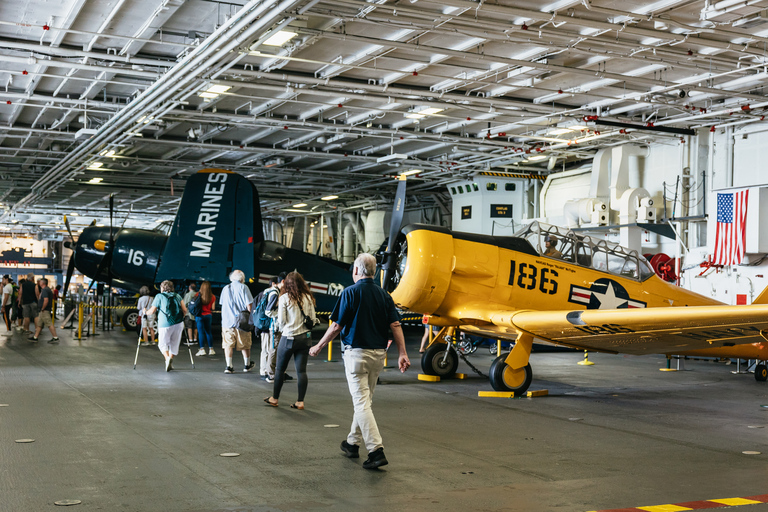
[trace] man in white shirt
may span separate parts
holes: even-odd
[[[234,270],[230,275],[230,284],[224,287],[221,293],[222,329],[222,347],[225,353],[226,365],[225,373],[234,373],[233,362],[233,353],[235,348],[241,351],[244,361],[244,372],[249,372],[256,364],[250,360],[250,355],[252,342],[250,330],[246,331],[239,329],[238,316],[240,312],[246,310],[251,313],[253,297],[248,287],[244,284],[245,278],[244,273],[240,270]]]
[[[4,335],[12,335],[13,331],[11,325],[11,308],[13,307],[12,300],[13,288],[10,282],[10,276],[5,274],[2,278],[2,290],[3,295],[2,300],[2,312],[8,332]]]

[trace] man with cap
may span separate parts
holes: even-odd
[[[557,248],[558,239],[552,235],[547,235],[545,238],[545,245],[546,249],[543,255],[550,257],[559,259],[563,258],[562,254]]]
[[[13,287],[10,281],[10,276],[6,274],[2,278],[2,312],[8,332],[4,335],[12,335],[13,333],[11,322],[11,310],[12,306]]]

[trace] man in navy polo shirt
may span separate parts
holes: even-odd
[[[356,258],[353,268],[353,285],[343,291],[331,315],[332,323],[320,341],[310,349],[310,355],[315,356],[333,339],[341,332],[341,339],[345,347],[343,358],[347,380],[354,407],[354,416],[350,432],[346,440],[341,442],[341,449],[348,458],[359,458],[359,444],[364,441],[369,457],[363,464],[364,469],[374,469],[389,464],[383,452],[382,439],[371,408],[373,392],[384,362],[390,328],[399,353],[398,366],[402,373],[409,368],[410,362],[406,352],[404,338],[398,315],[392,298],[373,281],[377,262],[372,255],[363,253]]]

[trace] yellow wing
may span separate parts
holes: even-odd
[[[486,316],[493,326],[486,324],[480,330],[510,337],[517,333],[529,333],[535,337],[558,344],[595,351],[632,354],[675,353],[685,350],[692,350],[768,341],[768,305],[752,305],[748,306],[712,306],[602,310],[556,311],[497,311]]]

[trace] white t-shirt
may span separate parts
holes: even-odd
[[[11,299],[13,291],[13,286],[9,283],[3,286],[3,300],[2,304],[6,305],[10,305],[11,303]]]

